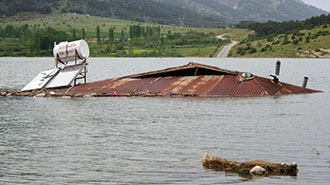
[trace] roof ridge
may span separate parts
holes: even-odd
[[[260,88],[264,90],[263,91],[267,93],[267,95],[270,95],[270,91],[269,93],[267,90],[259,81],[260,78],[264,78],[263,77],[255,76],[254,79],[253,79]],[[267,79],[266,77],[265,79]]]
[[[146,77],[152,75],[160,74],[169,72],[173,72],[183,70],[197,68],[201,69],[200,68],[217,72],[229,74],[227,75],[237,75],[240,73],[237,71],[227,70],[209,65],[197,63],[191,62],[190,62],[187,64],[182,66],[166,68],[166,69],[159,70],[148,72],[141,73],[127,76],[121,77],[121,79],[124,78],[139,78]],[[195,75],[190,75],[193,76]]]

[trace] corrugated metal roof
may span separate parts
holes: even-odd
[[[171,68],[154,72],[145,73],[119,78],[112,79],[91,83],[80,85],[75,87],[53,90],[56,95],[68,94],[74,96],[90,95],[99,96],[171,96],[175,95],[188,96],[201,96],[234,97],[249,97],[275,95],[297,94],[304,93],[311,93],[322,92],[317,90],[308,89],[281,82],[276,83],[273,80],[257,76],[249,76],[242,78],[243,73],[230,71],[210,66],[199,64],[191,63],[187,65],[175,68]],[[202,69],[200,74],[194,70],[190,71],[195,73],[187,76],[187,68],[193,69],[197,68]],[[206,75],[203,73],[213,73],[207,70],[214,70],[214,74]],[[181,70],[184,70],[185,75],[179,76]]]
[[[249,97],[273,95],[300,94],[301,93],[314,93],[319,91],[308,89],[283,83],[276,84],[270,84],[272,80],[263,79],[261,80],[257,77],[251,80],[240,82],[236,80],[235,76],[201,76],[197,77],[168,77],[162,78],[130,79],[119,79],[108,81],[102,81],[106,84],[99,83],[95,84],[91,83],[77,86],[70,89],[70,95],[84,95],[93,94],[97,96],[148,96],[152,95],[165,96],[177,95],[188,96],[208,96],[231,97]],[[68,93],[67,89],[53,90],[59,94]],[[262,84],[257,82],[262,81]]]
[[[236,89],[235,89],[231,95],[232,96],[259,96],[263,95],[264,91],[263,88],[262,88],[257,84],[255,80],[249,80],[239,84]]]

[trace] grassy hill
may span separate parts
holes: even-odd
[[[52,45],[54,41],[59,42],[64,39],[69,40],[73,40],[82,38],[83,28],[85,32],[85,39],[88,41],[92,51],[92,56],[112,57],[115,56],[125,57],[126,56],[131,57],[142,56],[140,57],[156,56],[160,56],[164,57],[169,56],[176,57],[180,56],[185,57],[209,57],[214,55],[222,45],[228,42],[215,39],[216,35],[227,33],[233,40],[243,40],[251,32],[244,29],[234,29],[228,28],[224,29],[208,28],[190,28],[139,22],[108,18],[69,13],[63,14],[54,14],[24,21],[16,21],[0,22],[0,34],[6,32],[5,30],[11,26],[19,30],[24,28],[30,31],[25,34],[18,34],[5,38],[0,39],[0,56],[51,56]],[[152,38],[142,38],[130,39],[129,33],[131,25],[137,25],[141,28],[160,28],[160,35]],[[48,46],[41,51],[37,53],[28,49],[33,45],[32,40],[36,35],[36,31],[46,34],[42,39],[48,39]],[[109,30],[114,29],[114,42],[109,43]],[[101,42],[97,44],[97,36],[96,27],[99,26]],[[61,32],[51,34],[47,33],[49,27]],[[57,36],[50,40],[53,35],[66,35],[59,40]]]
[[[292,33],[286,34],[282,34],[252,41],[243,41],[231,51],[230,56],[235,57],[260,57],[265,58],[284,57],[297,58],[301,57],[306,58],[330,58],[330,29],[329,25],[325,25],[310,29],[306,29],[302,30]]]
[[[128,30],[130,25],[137,24],[144,26],[161,26],[163,34],[168,32],[168,31],[180,33],[184,33],[190,31],[210,33],[214,33],[219,35],[226,33],[231,33],[231,36],[233,39],[240,40],[244,39],[247,35],[247,30],[241,29],[236,29],[226,28],[222,29],[214,28],[187,27],[181,27],[173,25],[164,25],[149,23],[140,22],[125,20],[103,17],[70,13],[66,13],[62,14],[54,14],[47,16],[43,16],[39,18],[32,19],[23,21],[12,21],[0,22],[0,26],[5,27],[6,25],[21,26],[26,24],[30,26],[31,28],[35,26],[39,28],[44,28],[51,27],[57,30],[66,32],[70,34],[73,28],[79,31],[83,28],[86,29],[87,37],[91,38],[96,37],[95,31],[97,26],[100,26],[101,31],[103,36],[107,36],[108,32],[110,28],[114,28],[116,33],[119,34],[123,29]]]

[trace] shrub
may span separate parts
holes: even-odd
[[[251,47],[249,51],[250,54],[256,53],[257,52],[256,48],[252,47]]]
[[[295,40],[291,43],[294,45],[297,45],[299,42],[299,40]]]

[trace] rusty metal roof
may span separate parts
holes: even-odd
[[[277,82],[263,77],[248,75],[246,79],[246,74],[239,72],[231,71],[201,64],[191,63],[184,66],[157,71],[106,80],[77,86],[70,88],[66,88],[53,90],[56,95],[85,96],[83,95],[102,96],[187,96],[216,97],[250,97],[276,95],[281,95],[322,92],[315,90],[309,89],[281,82]],[[179,75],[181,71],[183,75]]]

